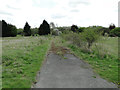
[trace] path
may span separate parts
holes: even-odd
[[[61,58],[60,56],[53,53],[50,53],[47,58],[46,62],[43,65],[41,69],[40,73],[37,78],[38,82],[34,85],[34,88],[117,88],[117,86],[112,83],[108,82],[105,80],[101,78],[97,75],[95,75],[95,74],[88,64],[83,62],[83,61],[78,59],[78,58],[71,54],[66,54],[65,53],[64,58]]]

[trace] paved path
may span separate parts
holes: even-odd
[[[40,74],[38,74],[38,78],[37,76],[38,81],[34,86],[34,88],[117,88],[117,86],[112,83],[108,82],[105,80],[101,78],[93,72],[89,65],[85,63],[81,60],[78,59],[78,58],[71,54],[65,54],[65,58],[61,58],[61,57],[55,54],[51,53],[48,56],[47,61],[46,61],[41,69]]]

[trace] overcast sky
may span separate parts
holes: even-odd
[[[108,24],[114,23],[117,27],[118,25],[118,1],[120,0],[0,0],[0,20],[4,19],[6,22],[11,23],[15,25],[19,28],[23,28],[25,24],[26,20],[30,25],[32,27],[39,27],[42,22],[44,19],[48,21],[48,23],[53,22],[59,26],[70,26],[73,24],[80,26],[87,26],[98,25],[107,27],[110,25]]]

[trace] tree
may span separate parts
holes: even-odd
[[[14,25],[10,24],[8,24],[4,21],[6,20],[2,20],[2,37],[12,37],[17,36],[17,29]]]
[[[114,24],[110,24],[109,29],[111,30],[115,28],[115,25]]]
[[[52,21],[50,24],[50,27],[53,29],[55,29],[55,25]]]
[[[73,32],[77,32],[78,28],[77,25],[73,25],[72,24],[71,29]]]
[[[31,28],[28,23],[27,21],[24,27],[24,31],[22,32],[24,32],[24,36],[31,36],[31,29],[29,28]]]
[[[8,36],[14,37],[17,36],[17,29],[14,25],[10,24],[8,24],[7,27],[8,32]]]
[[[7,22],[6,24],[5,20],[2,20],[2,37],[7,37],[8,35],[7,26]]]
[[[46,20],[43,20],[43,22],[40,26],[39,29],[39,33],[38,31],[39,35],[46,35],[50,34],[50,27]]]

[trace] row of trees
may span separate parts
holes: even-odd
[[[116,25],[112,24],[108,27],[110,28],[106,28],[101,26],[93,26],[85,28],[86,27],[79,27],[76,25],[72,25],[71,28],[72,31],[75,32],[79,33],[84,31],[85,29],[89,28],[93,29],[99,33],[100,33],[104,36],[106,34],[109,36],[120,36],[120,28],[115,26]]]
[[[6,20],[1,20],[3,21],[0,21],[1,24],[2,22],[2,37],[13,37],[17,36],[17,34],[23,35],[26,36],[30,36],[36,34],[42,35],[46,35],[50,34],[50,27],[46,20],[43,20],[43,23],[39,26],[41,27],[32,29],[30,25],[29,26],[28,22],[26,22],[24,28],[22,29],[17,29],[14,25],[10,24],[8,24],[4,21]]]
[[[50,34],[50,27],[46,20],[43,20],[43,22],[38,29],[38,34],[41,35],[46,35]],[[26,24],[25,24],[23,32],[24,36],[30,36],[35,34],[35,33],[31,31],[31,27],[28,23],[27,21]],[[36,27],[36,29],[37,29],[37,28]]]

